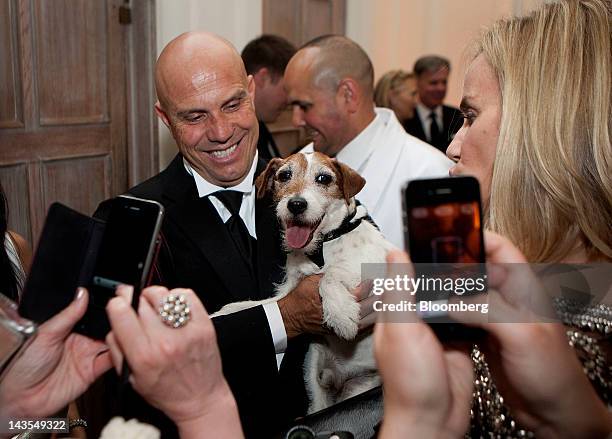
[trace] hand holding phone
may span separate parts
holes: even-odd
[[[402,199],[403,205],[405,240],[412,262],[415,263],[416,277],[431,278],[441,277],[445,280],[470,279],[474,281],[486,279],[485,257],[482,222],[482,213],[479,186],[477,180],[472,177],[451,177],[447,178],[412,180],[404,187]],[[448,290],[439,288],[428,292],[419,291],[415,294],[417,303],[424,301],[435,304],[429,307],[423,306],[418,309],[434,309],[419,312],[420,316],[427,323],[440,323],[433,326],[434,331],[442,339],[471,338],[483,332],[453,323],[449,323],[450,318],[443,312],[435,312],[436,306],[447,304],[451,295]]]
[[[102,340],[111,329],[105,311],[106,304],[115,294],[116,287],[122,284],[133,285],[132,305],[136,303],[140,292],[148,283],[150,271],[159,242],[158,238],[163,216],[163,206],[157,202],[123,195],[113,200],[96,260],[91,281],[87,286],[90,293],[90,302],[86,315],[77,327],[78,332]]]

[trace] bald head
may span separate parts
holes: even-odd
[[[158,99],[162,108],[167,108],[175,93],[189,93],[189,90],[176,90],[181,87],[197,89],[201,83],[215,77],[219,71],[227,71],[238,72],[246,84],[247,78],[243,62],[239,54],[230,42],[219,36],[208,32],[188,32],[180,35],[165,46],[157,60],[155,72],[155,82]]]
[[[364,96],[373,97],[373,91],[374,73],[371,61],[365,51],[353,41],[343,36],[330,35],[317,38],[305,44],[292,59],[291,63],[300,64],[309,71],[313,84],[318,87],[334,91],[338,86],[341,80],[345,78],[350,78],[356,81],[361,88]]]

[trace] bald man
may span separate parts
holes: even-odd
[[[331,155],[356,170],[366,179],[366,186],[356,197],[368,208],[370,214],[388,240],[401,249],[404,245],[400,195],[402,185],[409,179],[433,177],[447,177],[452,163],[442,153],[431,146],[406,133],[393,112],[389,109],[373,107],[373,87],[374,75],[372,63],[363,49],[349,38],[338,36],[323,36],[306,43],[291,59],[286,69],[284,78],[289,101],[293,108],[293,125],[304,128],[314,141],[305,147],[305,151],[314,150]]]
[[[273,295],[274,285],[282,280],[285,256],[282,250],[278,225],[270,199],[255,199],[254,178],[265,168],[265,163],[257,159],[258,124],[253,105],[255,86],[252,76],[247,76],[240,56],[229,42],[214,35],[200,32],[181,35],[167,45],[157,61],[155,77],[158,99],[155,110],[176,141],[180,153],[163,172],[128,191],[134,196],[156,200],[165,206],[165,217],[162,228],[162,245],[156,269],[157,282],[168,287],[188,287],[194,290],[211,314],[227,303],[252,299],[259,300]],[[301,364],[302,344],[295,338],[304,332],[321,333],[321,307],[318,291],[318,280],[305,279],[286,300],[214,319],[225,375],[237,401],[245,434],[249,437],[269,437],[295,416],[306,412]],[[123,417],[133,416],[162,428],[164,438],[177,435],[169,425],[160,421],[162,415],[146,408],[143,402],[125,399]]]

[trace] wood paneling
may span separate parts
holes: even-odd
[[[105,122],[109,120],[107,78],[108,69],[107,38],[100,37],[107,35],[107,3],[103,1],[71,0],[38,0],[33,3],[35,23],[34,44],[36,56],[36,83],[38,92],[40,125],[62,125]]]
[[[263,0],[262,8],[263,32],[282,36],[290,41],[298,47],[315,37],[327,34],[338,34],[342,36],[345,32],[346,0]]]
[[[48,206],[54,201],[58,201],[90,215],[101,200],[121,193],[157,172],[157,124],[152,105],[155,101],[152,82],[155,53],[155,0],[90,0],[0,0],[0,123],[15,120],[16,108],[20,108],[22,124],[0,125],[0,177],[9,201],[10,227],[25,236],[35,246],[43,224]],[[119,8],[133,7],[132,24],[120,24]]]
[[[110,196],[110,189],[108,183],[108,158],[104,156],[86,158],[81,158],[70,160],[58,160],[42,163],[42,172],[43,202],[45,211],[51,203],[58,201],[86,214],[93,214],[100,201]]]
[[[318,36],[330,34],[345,35],[346,9],[346,0],[263,0],[262,7],[263,33],[280,35],[288,40],[298,47]],[[292,126],[291,119],[291,110],[286,110],[279,116],[278,120],[268,126],[273,135],[282,157],[294,151],[296,147],[303,146],[309,142],[305,135],[304,130]]]
[[[19,78],[20,72],[18,45],[18,32],[14,25],[17,21],[16,18],[16,3],[12,0],[4,0],[0,2],[0,114],[0,128],[19,127],[23,127],[23,119],[22,94]]]
[[[30,204],[30,200],[28,188],[28,178],[26,165],[21,165],[0,167],[0,182],[5,192],[9,208],[9,221],[8,225],[9,229],[17,232],[31,242],[31,227],[29,216]]]

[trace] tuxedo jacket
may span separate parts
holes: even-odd
[[[271,133],[264,122],[259,121],[259,134],[257,146],[259,158],[261,159],[268,160],[275,157],[281,157],[279,152],[275,141]]]
[[[154,269],[154,282],[171,288],[182,287],[193,289],[210,314],[228,303],[250,299],[257,300],[273,296],[274,283],[281,283],[284,273],[285,255],[282,250],[279,225],[270,198],[256,200],[255,215],[257,239],[255,247],[255,271],[251,270],[233,245],[231,236],[208,197],[200,199],[193,177],[187,173],[180,153],[163,172],[129,190],[129,195],[159,201],[166,209],[161,231],[161,246]],[[237,401],[243,427],[247,437],[269,437],[296,416],[304,414],[306,410],[306,399],[301,368],[306,345],[304,340],[291,340],[279,373],[277,368],[274,344],[263,307],[259,306],[233,314],[213,319],[222,360],[224,374]],[[177,435],[172,425],[162,414],[149,406],[133,392],[125,392],[120,405],[123,416],[133,416],[162,428],[162,437]],[[98,216],[104,217],[104,211],[109,209],[104,202],[98,210]],[[262,172],[266,163],[259,160],[256,175]]]
[[[460,128],[462,124],[462,119],[460,110],[454,107],[444,105],[442,106],[443,120],[443,125],[439,142],[432,145],[444,153],[451,142],[454,135]],[[428,143],[422,123],[417,111],[415,110],[414,116],[410,119],[404,120],[403,123],[404,129],[410,134]]]

